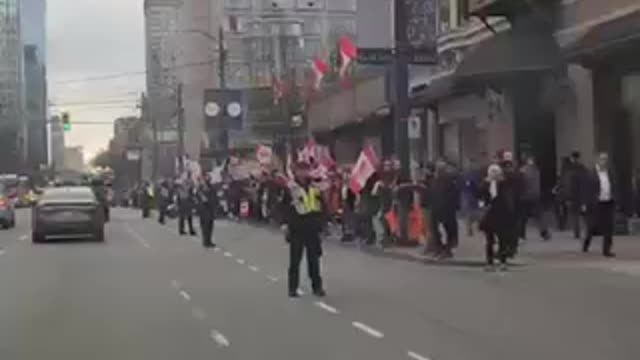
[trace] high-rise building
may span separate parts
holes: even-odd
[[[25,142],[26,156],[26,170],[36,170],[47,164],[48,158],[47,133],[47,92],[46,69],[46,0],[21,0],[21,17],[22,41],[24,48],[24,78],[24,119],[26,123],[26,138]]]
[[[62,121],[59,116],[52,116],[50,122],[50,164],[53,168],[58,170],[64,168],[64,162],[65,136]]]
[[[145,147],[145,153],[153,153],[149,158],[153,160],[151,166],[145,166],[145,177],[152,175],[168,176],[173,174],[177,140],[176,123],[176,97],[177,81],[175,73],[176,65],[176,49],[173,41],[177,32],[178,12],[182,4],[181,0],[144,0],[145,25],[146,61],[147,75],[146,81],[147,95],[148,126],[154,140]]]
[[[22,80],[23,76],[22,71],[23,49],[21,36],[20,15],[20,7],[17,0],[0,0],[0,173],[16,173],[21,171],[24,160],[24,152],[26,128],[22,122],[23,114]]]

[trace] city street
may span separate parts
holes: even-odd
[[[66,360],[254,359],[277,360],[287,359],[448,360],[542,359],[583,360],[640,360],[640,343],[637,339],[640,328],[640,273],[616,271],[616,260],[595,266],[585,262],[527,263],[506,273],[486,273],[476,266],[436,266],[378,256],[330,243],[326,245],[323,267],[328,296],[322,300],[311,296],[305,277],[302,298],[291,300],[286,295],[287,248],[282,236],[272,230],[224,221],[216,222],[215,240],[220,246],[215,250],[204,250],[196,237],[178,237],[175,222],[162,226],[153,220],[143,220],[133,210],[116,209],[106,229],[106,243],[64,242],[37,245],[31,244],[29,211],[20,211],[17,228],[0,232],[0,358]]]

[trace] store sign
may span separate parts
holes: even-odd
[[[409,139],[416,140],[421,138],[421,124],[420,117],[418,116],[413,115],[408,118],[408,123],[407,121],[408,129],[408,135]]]
[[[500,0],[468,0],[468,9],[469,13],[474,13],[479,12],[499,1]]]

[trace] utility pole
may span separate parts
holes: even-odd
[[[221,25],[218,30],[218,34],[219,70],[219,83],[220,89],[226,89],[226,75],[227,55],[227,51],[225,47],[225,42],[224,29]],[[225,118],[225,120],[222,125],[221,143],[223,150],[223,159],[228,159],[230,150],[229,139],[229,132],[228,125]]]
[[[185,167],[184,159],[185,153],[185,146],[184,142],[185,136],[184,110],[183,103],[183,87],[182,83],[178,83],[177,88],[176,95],[177,99],[177,117],[178,139],[178,167],[180,175],[184,173]]]
[[[395,0],[394,5],[394,25],[395,55],[393,61],[393,71],[392,71],[394,91],[393,106],[393,113],[395,128],[395,143],[396,153],[400,162],[400,170],[399,179],[401,183],[410,181],[410,166],[409,149],[408,128],[409,106],[409,96],[408,92],[409,82],[408,64],[409,64],[409,46],[406,27],[407,21],[406,17],[405,0]],[[409,215],[411,196],[411,192],[406,192],[400,199],[400,204],[399,213],[400,217],[401,237],[400,241],[404,243],[408,242],[408,233]]]

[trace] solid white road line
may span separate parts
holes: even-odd
[[[249,266],[249,269],[254,272],[260,272],[260,268],[255,266]]]
[[[148,249],[149,248],[151,247],[149,243],[140,235],[136,232],[128,225],[127,226],[127,232],[139,242],[143,247]]]
[[[191,297],[186,291],[182,290],[179,292],[182,297],[187,301],[190,301],[191,299]]]
[[[408,351],[407,355],[411,358],[415,360],[430,360],[430,359],[421,355],[417,353],[412,351]]]
[[[245,260],[243,259],[236,259],[237,263],[243,265],[245,264]]]
[[[339,314],[339,312],[336,308],[329,305],[323,302],[319,301],[318,301],[314,304],[318,307],[330,313],[335,314]]]
[[[192,316],[196,319],[202,321],[206,319],[206,314],[202,309],[195,307],[193,308],[192,309]]]
[[[360,330],[373,337],[378,338],[383,338],[384,334],[381,332],[363,323],[354,321],[352,324],[354,327]]]
[[[230,343],[228,339],[221,333],[215,330],[212,330],[210,334],[211,338],[211,339],[215,341],[219,347],[229,347]]]
[[[224,255],[226,257],[231,257],[234,255],[230,252],[225,252]]]
[[[272,282],[275,283],[276,283],[280,280],[276,277],[272,276],[267,276],[267,279]]]

